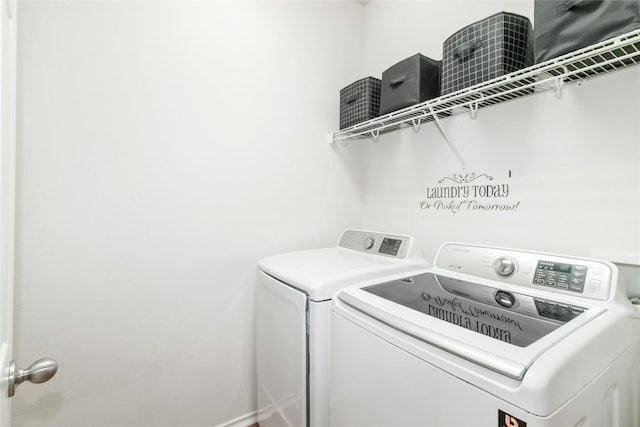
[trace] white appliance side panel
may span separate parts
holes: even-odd
[[[280,282],[260,271],[258,275],[257,288],[257,343],[258,421],[262,427],[299,426],[307,425],[307,349],[306,322],[308,298],[305,294]]]
[[[331,301],[315,302],[311,301],[309,305],[309,392],[310,427],[325,427],[329,425],[329,360],[330,354],[329,349],[330,343],[329,332],[330,334]]]
[[[345,426],[379,426],[383,425],[404,426],[430,425],[447,426],[499,426],[525,425],[521,421],[529,427],[554,427],[558,426],[577,427],[595,426],[622,427],[639,425],[637,404],[638,394],[638,343],[632,346],[608,366],[598,377],[593,379],[575,378],[575,381],[587,381],[582,390],[570,400],[547,416],[537,416],[487,392],[477,386],[460,379],[390,343],[334,312],[331,317],[331,336],[330,425],[334,427]],[[520,388],[512,387],[512,393],[517,394]]]

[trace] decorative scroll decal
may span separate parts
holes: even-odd
[[[453,174],[452,177],[444,177],[436,182],[442,183],[447,180],[457,183],[468,183],[480,178],[485,177],[490,181],[495,178],[485,174],[477,175],[473,173],[463,175]]]
[[[442,178],[436,181],[438,185],[427,187],[425,199],[419,202],[421,210],[436,211],[447,211],[454,214],[468,211],[473,212],[500,211],[504,212],[517,210],[521,206],[521,201],[512,201],[510,183],[497,183],[494,177],[485,173],[477,174],[474,172],[465,174],[454,174]],[[507,177],[511,179],[512,173],[509,169]]]

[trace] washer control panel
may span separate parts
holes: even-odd
[[[377,255],[402,259],[407,258],[413,242],[412,237],[360,230],[346,230],[342,235],[338,243],[339,246],[344,248]]]
[[[584,291],[588,270],[588,266],[562,263],[540,260],[538,263],[533,280],[533,284],[545,286],[572,291],[572,292],[583,293]]]
[[[525,287],[542,289],[556,293],[600,300],[607,300],[614,290],[613,275],[613,268],[610,263],[591,259],[573,258],[559,255],[529,252],[507,249],[451,243],[442,246],[436,258],[435,266],[448,270],[483,278]],[[509,299],[503,295],[497,301],[503,305],[509,305]],[[557,309],[552,307],[548,310],[542,310],[549,313],[561,313],[563,308]]]

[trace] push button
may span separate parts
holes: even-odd
[[[590,282],[590,286],[589,289],[594,292],[598,292],[600,289],[600,284],[601,284],[600,280],[593,280]]]
[[[572,281],[569,285],[569,290],[572,291],[581,293],[583,292],[584,282],[580,282],[576,283],[572,280]]]

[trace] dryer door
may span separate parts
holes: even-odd
[[[308,298],[305,294],[287,285],[260,271],[258,276],[257,293],[257,378],[258,420],[261,427],[290,426],[308,426],[307,396],[308,384],[308,350],[307,327]]]

